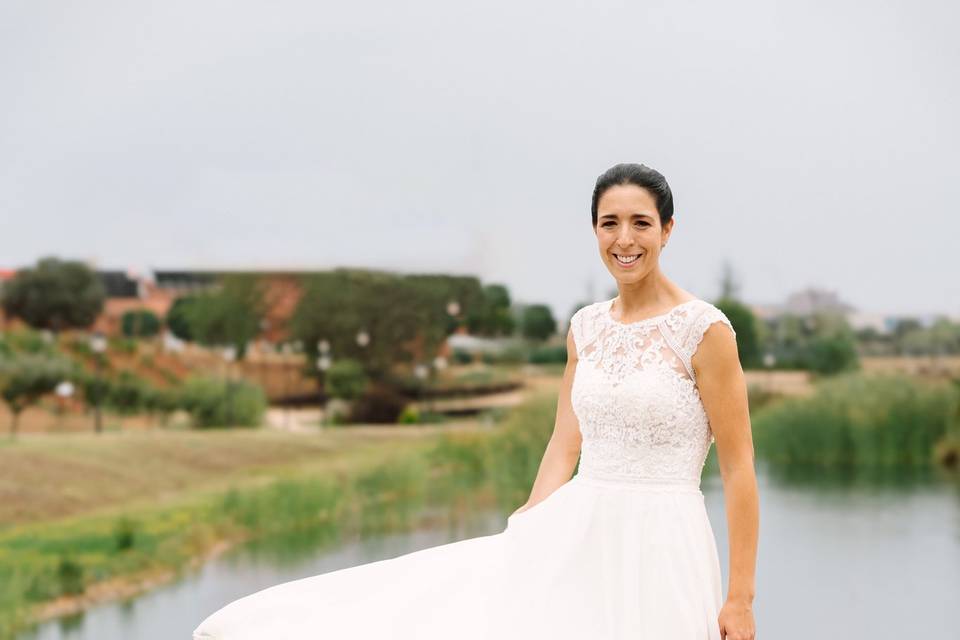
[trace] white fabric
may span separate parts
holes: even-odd
[[[578,472],[541,502],[509,518],[503,532],[460,541],[277,585],[234,601],[205,619],[195,630],[193,640],[270,640],[365,638],[407,640],[534,640],[720,640],[717,618],[722,601],[720,565],[715,540],[699,486],[701,470],[713,439],[695,381],[691,360],[708,326],[718,321],[734,331],[724,313],[699,298],[677,306],[666,313],[634,323],[622,324],[609,315],[613,300],[588,305],[575,313],[570,322],[579,359],[570,398],[584,439]]]

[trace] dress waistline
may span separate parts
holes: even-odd
[[[587,470],[578,470],[572,479],[582,483],[608,487],[623,488],[640,491],[692,493],[703,495],[698,480],[636,476],[625,474],[617,474]]]

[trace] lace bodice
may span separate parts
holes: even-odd
[[[583,307],[574,314],[570,322],[578,357],[571,395],[572,406],[579,422],[583,442],[578,475],[632,481],[656,480],[699,484],[700,477],[713,437],[697,386],[691,360],[708,326],[720,321],[733,331],[730,322],[720,310],[706,301],[695,299],[680,304],[666,313],[631,323],[620,323],[609,313],[615,298]]]

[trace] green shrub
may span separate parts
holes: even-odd
[[[228,426],[257,426],[261,424],[266,408],[266,396],[260,386],[244,381],[228,381],[207,377],[195,376],[188,379],[183,388],[182,397],[182,405],[191,415],[195,427],[202,428]]]
[[[150,337],[155,336],[159,331],[161,322],[155,313],[145,309],[127,311],[123,314],[121,320],[121,324],[123,335],[131,338],[142,337]]]
[[[367,386],[367,378],[361,363],[352,359],[336,360],[326,372],[326,390],[332,397],[348,400],[359,398],[365,391]]]
[[[538,347],[532,350],[529,357],[529,362],[535,364],[562,364],[567,362],[567,352],[565,344],[556,346],[544,346]]]
[[[129,371],[122,371],[116,379],[110,382],[106,402],[109,407],[121,414],[130,415],[137,413],[144,407],[146,397],[149,393],[149,387],[144,380]]]
[[[113,532],[114,546],[117,551],[124,551],[133,548],[136,540],[136,522],[127,517],[122,517],[116,521]]]
[[[65,594],[76,594],[83,593],[85,588],[84,583],[84,573],[83,566],[68,556],[61,556],[58,561],[56,573],[59,584],[60,593]]]
[[[835,335],[833,336],[817,336],[810,341],[807,354],[807,362],[810,370],[820,374],[829,375],[859,369],[859,361],[855,341],[850,337],[843,335]]]
[[[90,340],[87,338],[77,336],[79,337],[74,337],[68,342],[69,349],[79,355],[86,357],[93,357],[94,352],[90,344]]]
[[[516,344],[505,348],[498,353],[484,353],[482,357],[483,362],[489,364],[523,364],[528,362],[530,354],[529,348],[521,344]]]
[[[143,398],[143,407],[147,412],[160,414],[162,423],[166,423],[167,419],[171,413],[180,408],[182,401],[182,392],[177,388],[167,389],[150,386],[145,389],[145,394]]]
[[[455,364],[470,364],[473,360],[473,356],[471,353],[461,349],[453,349],[452,354],[452,359]]]
[[[412,404],[408,404],[403,410],[398,418],[398,423],[403,424],[416,424],[420,422],[420,413],[416,406]]]
[[[136,354],[137,350],[137,342],[135,339],[126,337],[112,337],[108,339],[108,346],[110,350],[120,353],[131,355]]]
[[[57,352],[56,346],[49,338],[45,337],[51,335],[38,330],[30,329],[20,329],[6,333],[5,339],[10,351],[25,352],[27,353],[53,355]]]

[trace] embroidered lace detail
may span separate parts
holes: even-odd
[[[733,331],[732,325],[720,310],[703,300],[693,299],[676,306],[666,313],[632,323],[620,323],[609,314],[613,300],[591,304],[577,311],[570,322],[578,357],[571,399],[583,436],[579,474],[588,477],[685,480],[698,482],[713,438],[696,383],[691,360],[710,325],[719,321]]]

